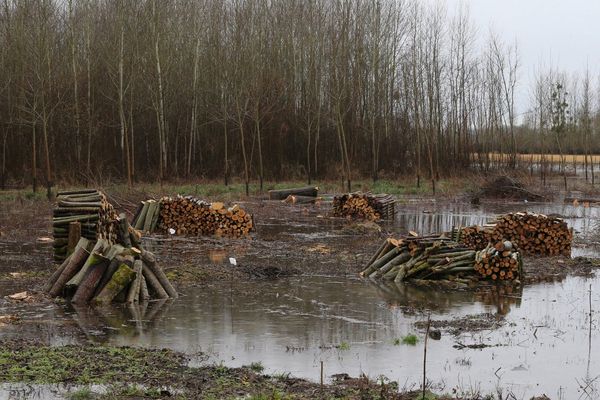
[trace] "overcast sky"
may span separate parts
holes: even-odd
[[[462,2],[468,5],[471,18],[479,30],[479,38],[486,37],[491,27],[505,42],[517,41],[521,63],[520,76],[519,111],[523,112],[529,100],[529,83],[532,82],[535,71],[542,63],[547,67],[553,66],[570,74],[578,71],[582,74],[588,65],[591,77],[597,77],[600,71],[600,0],[438,0],[446,3],[449,15],[452,15],[457,6]]]

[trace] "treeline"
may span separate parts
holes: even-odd
[[[442,5],[410,0],[1,0],[0,15],[0,130],[2,145],[1,184],[52,184],[58,180],[81,181],[118,178],[132,184],[137,180],[163,180],[175,177],[241,178],[245,181],[290,178],[343,178],[349,185],[353,177],[410,174],[434,181],[440,176],[487,162],[476,155],[496,151],[507,154],[507,166],[514,167],[523,129],[550,137],[551,114],[542,110],[556,79],[539,80],[540,99],[534,96],[529,128],[516,127],[515,102],[519,64],[516,45],[503,44],[494,34],[481,45],[465,8],[449,17]],[[577,117],[592,124],[591,100]],[[581,145],[590,145],[593,136],[583,133]]]

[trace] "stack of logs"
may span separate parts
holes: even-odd
[[[514,250],[512,244],[507,241],[490,248],[479,251],[474,250],[455,242],[444,236],[433,235],[431,236],[407,237],[399,239],[386,239],[371,259],[366,267],[360,274],[361,276],[398,282],[409,280],[449,280],[455,282],[468,284],[483,278],[506,280],[518,280],[522,273],[522,263],[519,253]]]
[[[99,239],[94,243],[83,237],[78,242],[73,252],[52,275],[44,287],[44,291],[53,297],[60,296],[69,299],[75,304],[108,304],[112,302],[130,303],[147,301],[153,299],[177,298],[178,294],[170,283],[162,269],[157,265],[155,256],[150,252],[133,247],[126,247],[121,244],[111,244],[105,239]]]
[[[161,201],[151,199],[146,201],[142,201],[139,205],[137,209],[132,222],[132,226],[137,230],[145,232],[152,232],[156,229],[158,222],[159,214],[160,216]]]
[[[335,196],[333,200],[333,214],[338,217],[357,218],[362,218],[372,221],[376,221],[382,219],[394,219],[395,213],[395,201],[393,196],[384,194],[374,195],[367,193],[356,192],[339,196]]]
[[[483,277],[487,277],[493,280],[511,280],[518,279],[522,274],[522,261],[519,252],[514,251],[513,244],[509,241],[498,241],[495,245],[489,244],[482,250],[476,253],[475,264],[475,270]]]
[[[570,255],[573,233],[565,221],[559,218],[538,214],[522,212],[517,212],[504,215],[499,217],[493,222],[482,227],[476,226],[454,229],[452,235],[460,242],[473,249],[483,249],[489,242],[494,243],[505,240],[512,242],[522,253],[544,255]]]
[[[70,222],[80,222],[80,236],[92,241],[99,239],[104,239],[111,243],[115,242],[117,233],[118,217],[113,207],[108,201],[104,193],[94,189],[73,191],[62,191],[57,194],[57,204],[53,211],[54,260],[59,263],[63,262],[68,255],[69,226]]]
[[[174,198],[164,196],[160,201],[160,212],[157,225],[160,230],[167,232],[172,229],[175,234],[234,236],[247,235],[254,228],[252,215],[248,213],[237,205],[228,208],[221,202],[208,203],[190,196],[178,196]]]

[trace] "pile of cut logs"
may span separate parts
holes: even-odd
[[[142,201],[139,205],[134,215],[132,222],[132,226],[136,229],[140,231],[147,232],[153,232],[157,226],[160,213],[161,201],[151,199],[146,201]]]
[[[522,273],[522,262],[519,254],[508,241],[477,251],[455,242],[444,236],[433,235],[431,236],[405,237],[400,239],[389,238],[384,241],[360,275],[376,279],[392,280],[396,282],[401,282],[407,280],[448,280],[461,283],[470,283],[483,278],[506,280],[518,280]]]
[[[157,224],[158,229],[167,232],[172,228],[175,234],[237,236],[248,234],[254,228],[252,215],[248,213],[236,204],[231,207],[225,207],[224,203],[220,202],[209,203],[190,196],[177,196],[176,198],[164,197],[160,200],[159,213]],[[144,227],[146,227],[148,218],[145,217]]]
[[[475,264],[475,270],[483,277],[487,277],[493,280],[511,280],[518,279],[522,274],[522,261],[518,252],[513,250],[513,244],[509,241],[498,241],[495,245],[489,244],[482,250],[476,253]]]
[[[80,235],[89,240],[105,239],[110,243],[114,243],[117,235],[118,216],[112,205],[108,201],[104,193],[94,189],[73,191],[62,191],[57,194],[57,204],[53,211],[54,262],[62,262],[68,256],[69,226],[71,222],[80,222]]]
[[[559,218],[538,214],[523,212],[518,212],[499,216],[494,222],[481,226],[474,226],[454,229],[452,233],[453,238],[471,248],[480,250],[486,247],[489,242],[494,243],[505,240],[512,242],[522,253],[545,255],[570,255],[573,233],[565,221]]]
[[[68,256],[60,266],[52,275],[44,287],[44,291],[53,297],[60,296],[69,299],[75,304],[107,304],[113,302],[131,303],[157,299],[177,298],[178,294],[170,283],[162,269],[157,265],[155,256],[150,252],[133,247],[126,247],[120,244],[111,244],[105,239],[98,239],[95,243],[81,236],[72,254]]]
[[[356,192],[339,196],[335,196],[333,200],[333,215],[338,217],[359,218],[375,221],[382,219],[394,219],[395,211],[395,201],[393,196],[384,194],[373,195],[369,193]]]

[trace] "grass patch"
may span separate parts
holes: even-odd
[[[252,362],[250,365],[246,366],[245,367],[257,373],[261,373],[263,372],[265,368],[264,367],[260,361],[256,362]]]
[[[86,387],[74,391],[67,394],[66,397],[69,400],[87,400],[95,398],[95,395],[91,389],[87,387]]]
[[[407,345],[415,346],[419,341],[418,337],[417,336],[413,334],[408,334],[410,335],[403,336],[401,340],[401,343]]]
[[[350,344],[348,342],[342,341],[337,347],[339,350],[346,351],[350,350]]]
[[[117,382],[144,382],[150,375],[158,379],[174,377],[183,370],[184,355],[167,350],[151,350],[127,347],[83,346],[46,347],[40,346],[25,346],[15,351],[4,346],[0,346],[0,373],[4,381],[13,382],[52,383],[67,382],[84,385],[96,383],[101,384]],[[159,371],[155,370],[156,364],[161,366]]]
[[[177,181],[162,183],[137,183],[131,189],[124,183],[114,183],[91,185],[99,188],[110,194],[120,195],[129,198],[139,198],[149,196],[176,195],[174,194],[190,195],[211,200],[235,201],[245,197],[245,185],[241,180],[236,179],[226,187],[221,180],[216,181],[198,180],[191,179],[186,181]],[[386,193],[399,196],[432,195],[432,184],[426,179],[422,179],[419,187],[417,187],[415,178],[410,176],[397,179],[384,179],[374,182],[369,179],[357,179],[352,182],[352,191],[370,191],[374,193]],[[0,201],[12,201],[20,199],[38,201],[47,201],[45,189],[41,188],[35,193],[29,188],[0,191]],[[286,180],[277,182],[270,181],[264,183],[261,194],[259,182],[252,182],[249,186],[249,195],[267,195],[268,190],[307,186],[306,180]],[[463,191],[471,184],[471,180],[466,177],[442,179],[436,182],[436,193],[445,194]],[[343,193],[347,191],[345,184],[338,180],[325,179],[312,182],[312,186],[318,186],[321,193]],[[58,185],[53,188],[53,193],[62,190],[76,189],[86,186],[82,185]]]

